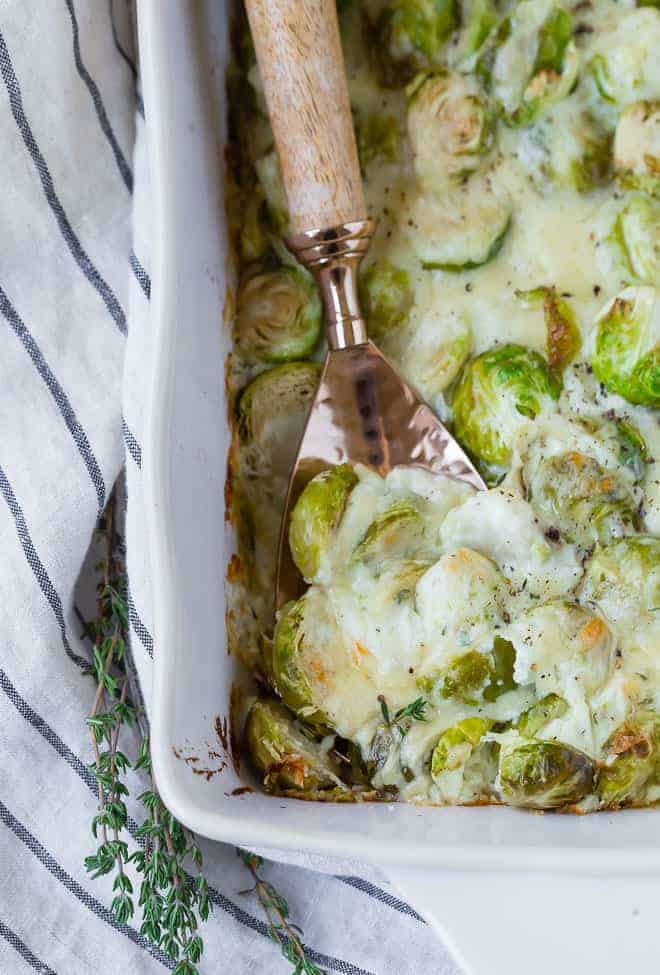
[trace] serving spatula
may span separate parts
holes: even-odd
[[[276,609],[301,593],[302,582],[288,550],[289,514],[306,482],[320,470],[340,463],[363,464],[383,475],[398,465],[415,465],[484,488],[484,482],[459,445],[431,411],[369,340],[358,300],[357,279],[358,265],[366,252],[375,226],[368,217],[362,187],[339,33],[335,0],[247,0],[246,5],[288,203],[291,235],[286,244],[317,279],[324,303],[328,349],[319,385],[298,450],[289,485],[280,534],[276,588]]]

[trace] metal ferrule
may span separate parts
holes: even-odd
[[[312,230],[290,237],[286,243],[301,263],[309,269],[318,282],[324,305],[328,345],[330,349],[341,349],[366,343],[368,339],[365,323],[360,311],[358,292],[358,267],[369,246],[376,224],[372,219],[347,223],[334,228]]]

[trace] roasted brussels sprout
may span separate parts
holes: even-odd
[[[657,782],[660,772],[660,716],[654,711],[643,709],[634,714],[617,729],[607,742],[605,747],[608,757],[606,764],[598,771],[597,792],[602,803],[610,808],[642,801],[645,787],[652,781]]]
[[[593,790],[595,773],[593,763],[587,755],[572,747],[557,741],[527,740],[523,738],[503,743],[500,750],[498,782],[502,799],[512,805],[541,809],[550,809],[577,803]]]
[[[641,190],[655,197],[660,197],[660,101],[653,102],[637,102],[627,107],[622,113],[617,124],[614,142],[614,167],[619,180],[626,187]]]
[[[591,359],[594,372],[609,390],[622,396],[632,403],[652,407],[660,407],[660,301],[656,288],[641,286],[627,288],[611,301],[600,314],[596,322],[594,349]]]
[[[504,469],[510,460],[513,437],[527,419],[533,419],[544,410],[552,410],[559,394],[559,388],[552,376],[544,359],[536,352],[515,344],[506,344],[492,349],[471,360],[464,369],[453,397],[454,432],[464,446],[477,459],[500,469]]]
[[[302,358],[312,353],[318,341],[321,327],[321,302],[315,283],[303,272],[287,266],[253,275],[244,280],[238,292],[236,324],[234,338],[240,352],[248,359],[274,363]]]
[[[597,52],[590,62],[589,67],[601,96],[608,101],[624,105],[644,99],[657,98],[659,93],[657,53],[660,42],[660,14],[657,9],[647,8],[629,11],[619,21],[616,27],[602,36],[597,45]]]
[[[414,295],[410,285],[408,273],[384,260],[372,263],[362,272],[360,280],[360,296],[370,335],[377,341],[381,341],[396,332],[407,320],[414,301]]]
[[[572,39],[573,25],[570,13],[550,0],[521,0],[484,45],[484,52],[478,64],[478,73],[488,81],[493,95],[507,124],[515,127],[529,125],[544,112],[546,108],[568,95],[575,84],[579,62],[578,52]]]
[[[403,557],[413,552],[424,531],[424,522],[419,510],[412,501],[401,499],[395,501],[372,521],[354,551],[353,558],[366,563],[378,563],[387,559]]]
[[[490,655],[491,661],[490,680],[483,693],[484,701],[491,702],[497,700],[501,695],[513,689],[517,686],[514,679],[515,657],[515,650],[511,642],[497,635],[493,642],[493,646]]]
[[[444,187],[449,180],[462,178],[477,168],[492,144],[494,119],[483,91],[474,77],[446,71],[437,71],[421,76],[412,83],[408,112],[408,132],[413,154],[413,160],[417,177],[424,186],[432,189]]]
[[[660,286],[660,202],[641,194],[632,194],[617,217],[609,239],[618,250],[625,273],[635,280],[651,285]]]
[[[454,382],[470,353],[472,345],[472,330],[464,319],[453,316],[448,318],[427,314],[416,326],[410,339],[407,343],[401,358],[401,364],[403,371],[423,396],[428,399],[438,396]]]
[[[431,758],[431,776],[436,782],[443,773],[455,770],[465,764],[486,733],[491,729],[493,722],[487,719],[476,717],[471,717],[463,720],[443,732],[434,747]]]
[[[400,88],[407,84],[420,70],[433,64],[440,54],[442,45],[458,24],[458,9],[457,0],[387,0],[373,19],[367,14],[367,27],[372,39],[370,46],[373,55],[380,84],[388,88]]]
[[[377,112],[371,112],[366,114],[358,114],[355,122],[359,159],[363,171],[374,159],[381,158],[392,160],[398,158],[400,135],[398,120],[394,117]]]
[[[320,621],[314,619],[314,611],[317,607],[313,601],[314,595],[307,594],[297,601],[288,603],[280,610],[275,629],[272,651],[272,665],[275,688],[285,704],[310,726],[323,728],[327,723],[326,715],[317,707],[311,680],[322,671],[322,665],[318,661],[318,648],[315,644],[314,634],[318,632]]]
[[[342,785],[339,775],[338,763],[317,743],[305,734],[284,705],[274,700],[259,699],[253,704],[248,714],[245,727],[245,740],[254,765],[263,774],[265,788],[274,791],[289,789],[313,792]]]
[[[437,674],[417,678],[417,687],[436,698],[459,701],[465,704],[474,705],[484,701],[492,702],[502,694],[514,688],[513,674],[515,655],[513,647],[507,640],[497,637],[494,642],[492,651],[485,653],[473,650],[456,657]]]
[[[282,182],[278,158],[274,149],[255,161],[255,168],[261,189],[265,198],[268,211],[273,228],[279,235],[285,236],[288,228],[288,206]]]
[[[516,296],[532,307],[542,304],[546,328],[546,356],[552,373],[559,378],[567,365],[575,358],[581,347],[581,336],[572,309],[566,300],[558,294],[556,288],[541,286],[528,291],[516,291]]]
[[[615,471],[607,470],[594,458],[578,451],[568,451],[546,458],[534,465],[525,465],[523,473],[529,498],[533,507],[546,522],[562,533],[567,540],[585,546],[598,542],[603,544],[634,532],[638,526],[637,502],[631,486]]]
[[[556,694],[552,693],[547,695],[521,714],[515,723],[515,728],[521,736],[528,738],[533,737],[551,721],[564,716],[568,710],[568,705],[564,699]]]
[[[247,475],[256,476],[268,476],[273,474],[288,478],[297,447],[318,382],[321,368],[317,363],[296,362],[278,366],[259,375],[245,388],[238,402],[238,427],[242,456],[242,464]]]
[[[302,576],[309,582],[314,581],[320,570],[323,558],[331,546],[333,534],[342,516],[351,492],[357,481],[357,476],[349,465],[338,465],[315,476],[305,487],[291,513],[289,529],[289,542],[292,556]]]
[[[598,546],[588,564],[581,597],[583,601],[595,603],[606,617],[615,624],[620,623],[635,625],[646,615],[657,615],[660,605],[660,539],[646,535],[638,535],[616,541],[606,546]]]
[[[548,127],[549,175],[557,185],[582,193],[586,193],[605,183],[612,177],[612,133],[590,113],[576,108],[570,99],[553,109],[552,122]]]

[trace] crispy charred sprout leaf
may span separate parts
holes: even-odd
[[[492,147],[494,118],[482,88],[472,76],[441,70],[421,75],[411,83],[408,111],[408,132],[413,153],[413,161],[418,178],[423,185],[432,188],[442,188],[450,180],[461,179],[479,167],[486,152]]]
[[[556,694],[552,693],[547,695],[519,716],[514,726],[521,736],[528,738],[533,737],[551,721],[564,716],[569,708],[565,700]]]
[[[577,803],[593,790],[595,771],[592,761],[587,755],[568,745],[556,741],[524,740],[502,743],[499,762],[499,788],[502,797],[508,804],[541,809],[550,809]]]
[[[374,58],[375,66],[380,84],[387,88],[400,88],[407,84],[419,71],[434,64],[440,57],[443,44],[458,24],[458,8],[456,0],[386,0],[374,18],[366,17],[367,31],[370,38],[369,46]]]
[[[357,476],[349,465],[339,465],[318,474],[306,485],[291,513],[289,531],[289,542],[292,556],[302,576],[308,581],[312,581],[318,574],[323,557],[331,545],[333,535],[341,519],[351,492],[357,481]]]
[[[542,411],[552,409],[559,395],[559,388],[544,359],[536,352],[515,344],[506,344],[492,349],[471,360],[464,369],[455,391],[452,405],[454,416],[454,432],[465,448],[477,459],[504,469],[509,463],[513,437],[526,418],[533,419]]]
[[[559,379],[565,368],[575,358],[581,347],[581,335],[573,312],[567,301],[559,295],[555,287],[541,286],[529,291],[516,291],[516,296],[530,305],[542,304],[546,328],[546,356],[551,371]]]
[[[625,274],[633,280],[660,287],[660,202],[642,194],[637,193],[631,195],[617,217],[609,239],[618,249]]]
[[[643,801],[646,786],[658,783],[660,774],[660,715],[650,709],[642,709],[635,713],[614,732],[605,746],[608,757],[604,766],[600,768],[597,784],[597,791],[602,804],[615,807]]]
[[[237,314],[234,338],[239,351],[248,359],[274,363],[303,358],[312,353],[319,339],[322,315],[320,298],[315,283],[303,272],[287,266],[276,270],[266,271],[250,276],[243,281],[238,293]]]
[[[360,297],[369,331],[376,341],[380,341],[399,330],[406,322],[413,304],[414,296],[410,285],[408,273],[386,261],[377,261],[368,266],[362,273],[360,279]]]
[[[660,101],[653,102],[637,102],[627,107],[622,113],[617,124],[614,142],[614,165],[619,181],[626,187],[641,190],[655,197],[660,197]]]
[[[591,363],[597,376],[609,390],[622,396],[631,403],[652,407],[660,407],[660,302],[657,289],[642,286],[627,288],[608,304],[597,319],[594,348]]]
[[[607,470],[594,458],[578,451],[567,451],[541,461],[526,477],[527,490],[532,506],[550,525],[557,526],[567,540],[587,546],[596,542],[606,543],[634,532],[638,525],[637,502],[629,484],[615,471]]]
[[[317,743],[304,734],[291,714],[283,704],[274,700],[259,699],[252,705],[246,721],[245,738],[249,753],[257,769],[262,773],[265,787],[276,791],[280,789],[293,789],[305,791],[314,791],[341,786],[338,763]]]

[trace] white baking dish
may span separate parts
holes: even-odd
[[[208,781],[174,753],[203,756],[214,746],[213,717],[228,714],[230,689],[239,665],[226,653],[223,583],[232,544],[224,525],[223,485],[229,432],[224,393],[224,359],[229,348],[228,328],[222,326],[222,310],[228,285],[223,199],[224,72],[228,50],[224,3],[195,3],[142,0],[140,7],[141,47],[155,204],[152,324],[158,351],[144,448],[155,606],[156,645],[152,721],[153,762],[161,795],[178,818],[202,835],[238,844],[301,850],[414,866],[504,870],[541,869],[572,872],[660,874],[660,817],[654,810],[585,816],[536,815],[504,808],[442,809],[394,804],[348,805],[306,803],[270,797],[257,792],[232,797],[231,790],[248,782],[229,767]]]

